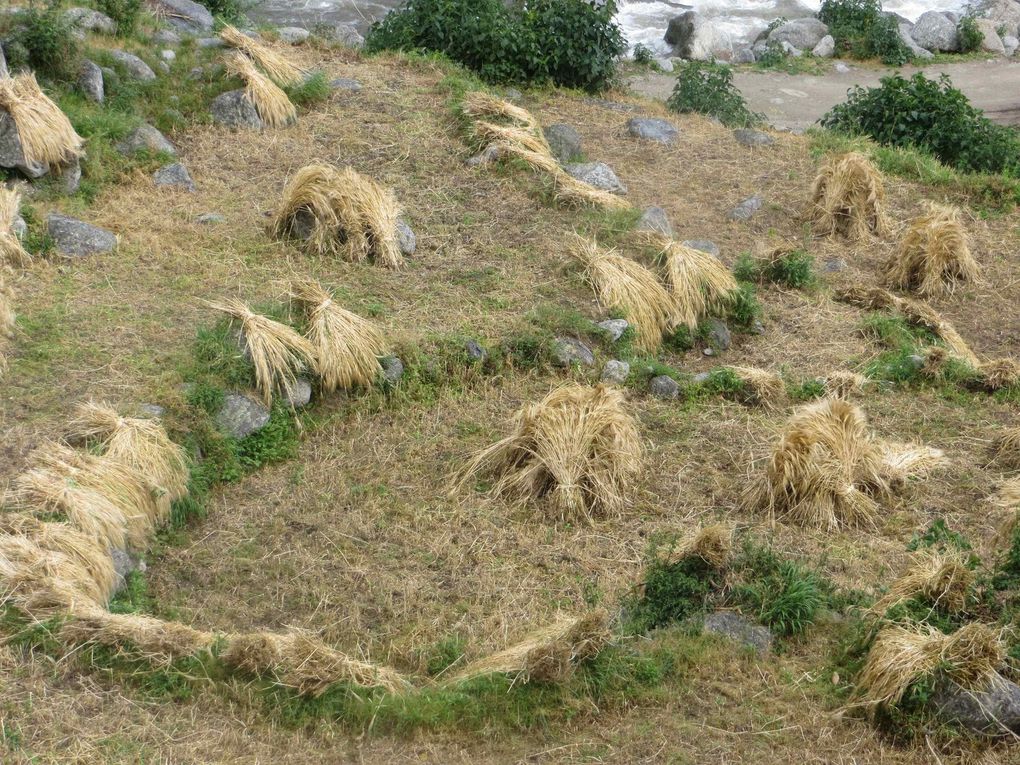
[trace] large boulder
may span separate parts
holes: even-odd
[[[264,125],[254,105],[247,97],[243,89],[225,92],[214,99],[210,107],[211,116],[214,122],[228,127],[262,129]]]
[[[970,9],[975,15],[988,20],[996,27],[1005,27],[1005,35],[1016,37],[1020,36],[1020,2],[1016,0],[978,0],[972,4]]]
[[[88,59],[82,61],[76,83],[77,88],[87,99],[97,103],[103,103],[105,98],[105,89],[103,72],[99,66]]]
[[[673,47],[675,55],[685,59],[702,60],[710,60],[714,59],[731,60],[733,53],[733,41],[730,35],[712,20],[708,19],[694,11],[688,11],[669,20],[664,40]]]
[[[959,37],[956,25],[943,14],[936,11],[928,11],[921,15],[910,32],[914,41],[921,47],[931,51],[951,52],[959,50]]]
[[[802,51],[812,51],[829,33],[828,27],[816,18],[809,17],[791,20],[777,27],[769,34],[768,41],[781,45],[788,42],[793,48]]]
[[[346,47],[355,48],[362,48],[365,43],[365,39],[356,28],[349,24],[345,24],[341,23],[325,29],[321,28],[317,32],[319,36],[328,41],[336,43]]]
[[[631,136],[641,139],[660,143],[666,145],[672,144],[678,136],[678,130],[671,122],[660,118],[632,118],[626,125]]]
[[[1001,39],[1004,47],[1004,54],[1008,57],[1012,57],[1020,47],[1020,38],[1013,35],[1006,35]]]
[[[47,217],[47,230],[55,245],[57,251],[64,255],[72,257],[82,257],[98,253],[110,252],[117,247],[117,237],[112,232],[73,218],[56,213],[50,213]]]
[[[575,365],[592,366],[595,362],[594,353],[588,346],[576,338],[568,337],[556,337],[553,346],[553,361],[557,366],[568,367]]]
[[[130,78],[140,81],[151,81],[156,79],[156,76],[152,69],[139,57],[131,53],[122,50],[112,49],[109,54],[115,61],[121,65]]]
[[[209,10],[204,6],[192,0],[148,0],[149,7],[173,26],[183,31],[193,33],[210,31],[213,27],[213,17]]]
[[[39,178],[46,174],[49,169],[45,164],[34,162],[29,162],[25,156],[18,129],[12,117],[6,111],[0,111],[0,168],[15,169],[30,178]]]
[[[933,698],[934,705],[943,719],[960,725],[973,732],[990,735],[1001,735],[1020,734],[1020,686],[995,673],[984,689],[968,691],[948,680],[939,683]]]
[[[572,162],[582,155],[582,142],[579,133],[570,124],[556,123],[542,129],[553,155],[561,164]]]
[[[139,151],[145,150],[155,153],[163,153],[176,156],[176,149],[162,133],[151,125],[143,123],[115,146],[121,154],[131,155]]]
[[[933,58],[934,54],[930,51],[922,47],[913,39],[912,34],[913,24],[901,23],[898,27],[898,33],[901,40],[910,50],[914,58],[927,59]]]
[[[812,55],[819,58],[832,58],[835,54],[835,41],[832,35],[825,35],[811,51]]]
[[[113,35],[117,33],[117,23],[110,17],[94,9],[81,7],[73,7],[65,11],[65,17],[75,32],[82,36],[87,32],[93,32],[102,34]]]
[[[1005,55],[1005,50],[1003,42],[998,33],[996,24],[988,19],[978,19],[976,22],[977,29],[982,33],[982,41],[980,45],[980,50],[986,52],[1002,55]]]

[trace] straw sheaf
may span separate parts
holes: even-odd
[[[1010,427],[1002,430],[993,441],[991,447],[992,459],[1002,466],[1009,469],[1020,469],[1020,427]]]
[[[778,375],[770,371],[752,367],[730,366],[725,368],[729,370],[743,383],[742,400],[746,403],[771,408],[779,406],[784,400],[786,396],[786,390],[782,378]]]
[[[738,289],[737,281],[731,271],[718,259],[709,253],[690,247],[651,231],[638,236],[659,250],[664,266],[666,280],[677,306],[677,323],[685,325],[693,330],[704,316],[724,311],[731,303]]]
[[[260,632],[229,636],[222,658],[226,665],[244,673],[273,679],[277,684],[292,688],[305,695],[319,696],[335,683],[346,683],[365,688],[381,688],[394,694],[409,690],[410,683],[395,669],[358,660],[328,646],[315,637],[302,632],[278,634]]]
[[[20,205],[20,192],[16,189],[8,188],[0,183],[0,281],[2,281],[2,268],[7,267],[24,267],[31,263],[31,257],[14,231],[14,224],[19,215]],[[3,331],[3,316],[0,310],[0,335]],[[4,291],[0,285],[0,295]]]
[[[960,282],[973,282],[978,278],[980,270],[970,251],[958,209],[931,204],[927,212],[911,221],[898,249],[887,265],[885,275],[889,284],[895,288],[916,292],[925,297],[939,297],[952,293]]]
[[[683,538],[662,557],[660,562],[666,565],[674,565],[685,559],[698,558],[716,569],[723,569],[728,563],[732,554],[734,527],[726,524],[715,524],[703,527]]]
[[[307,73],[268,46],[261,40],[249,37],[232,26],[227,25],[221,30],[219,35],[224,43],[242,53],[265,71],[271,79],[283,86],[296,85],[304,79]]]
[[[554,516],[568,521],[618,514],[627,504],[626,494],[631,481],[641,467],[641,443],[634,420],[625,410],[623,396],[618,390],[601,384],[593,388],[571,384],[555,389],[541,402],[525,406],[513,417],[511,435],[479,452],[466,467],[458,484],[460,490],[477,475],[490,475],[496,480],[491,493],[519,501],[546,500]]]
[[[855,151],[832,159],[823,167],[814,181],[811,193],[812,200],[807,214],[819,234],[830,236],[838,233],[851,239],[859,239],[873,235],[884,236],[888,229],[888,223],[885,211],[885,193],[881,175],[865,156]]]
[[[611,634],[608,625],[608,613],[604,610],[595,610],[580,616],[559,615],[551,623],[536,630],[519,642],[499,652],[472,662],[447,682],[453,683],[480,676],[497,673],[512,676],[514,683],[527,683],[532,681],[562,682],[572,675],[578,663],[596,656],[610,642]]]
[[[902,444],[882,443],[880,446],[884,473],[890,485],[895,487],[903,484],[911,477],[927,477],[932,472],[948,464],[948,459],[942,450],[915,444]]]
[[[847,399],[854,395],[862,393],[870,380],[864,375],[850,371],[842,370],[837,370],[825,376],[822,381],[826,394],[831,397]]]
[[[286,127],[296,121],[297,117],[296,107],[290,101],[286,93],[281,89],[268,77],[260,72],[246,56],[237,53],[227,59],[227,70],[245,81],[246,85],[245,94],[255,107],[261,119],[272,128]]]
[[[1010,358],[1000,358],[978,363],[977,370],[983,387],[993,392],[998,390],[1020,386],[1020,363]]]
[[[584,276],[605,308],[621,310],[634,326],[637,336],[637,345],[643,349],[653,351],[660,345],[663,335],[676,325],[676,303],[654,274],[639,263],[622,256],[615,251],[601,248],[595,242],[575,236],[572,243],[572,253],[585,267]]]
[[[3,267],[0,265],[0,338],[13,338],[16,324],[16,314],[14,310],[14,291],[9,283]],[[0,360],[0,372],[5,368]]]
[[[1015,509],[1020,510],[1020,478],[1014,478],[1004,482],[993,496],[991,500],[997,506],[1009,509]]]
[[[373,323],[335,304],[333,296],[318,283],[309,281],[292,284],[291,294],[304,310],[307,321],[306,337],[314,349],[314,369],[325,392],[371,386],[381,371],[379,359],[387,353],[388,347],[382,333]]]
[[[76,552],[42,547],[35,538],[24,535],[5,534],[0,536],[0,576],[12,591],[21,590],[23,594],[33,595],[37,582],[59,582],[65,593],[72,593],[72,602],[86,602],[96,605],[105,604],[112,593],[106,571],[93,566],[93,556],[83,557]]]
[[[403,263],[397,234],[400,212],[400,207],[392,192],[348,167],[339,169],[325,164],[314,164],[302,168],[292,177],[284,191],[283,199],[270,225],[270,233],[277,238],[296,237],[307,226],[311,228],[304,245],[314,254],[341,257],[352,262],[362,262],[370,258],[378,265],[398,269]]]
[[[267,406],[271,405],[274,393],[279,391],[289,398],[297,381],[297,375],[307,367],[315,364],[315,350],[312,344],[291,327],[251,311],[245,303],[236,299],[227,299],[219,301],[207,301],[207,305],[214,310],[223,312],[239,323],[242,341],[248,349],[255,372],[256,386],[261,399]]]
[[[59,633],[59,638],[69,645],[80,646],[92,643],[118,648],[135,653],[158,665],[168,665],[176,660],[196,656],[211,649],[216,639],[213,633],[198,630],[184,624],[136,614],[113,614],[101,609],[79,609],[74,610],[71,619],[64,624]]]
[[[33,73],[25,72],[14,77],[0,78],[0,111],[6,111],[12,118],[17,129],[25,159],[28,164],[40,164],[53,167],[72,163],[84,154],[84,141],[76,132],[68,118],[50,98],[46,96],[40,88]]]
[[[894,581],[889,590],[872,608],[873,613],[881,615],[896,604],[912,598],[919,598],[933,607],[956,613],[964,609],[976,579],[976,574],[967,564],[963,556],[958,553],[923,550],[914,554],[906,570]]]

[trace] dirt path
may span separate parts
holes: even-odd
[[[834,70],[823,76],[797,75],[766,71],[738,71],[733,78],[753,110],[764,113],[777,128],[806,129],[833,106],[845,100],[847,90],[854,85],[876,86],[880,78],[895,70],[863,68],[851,64],[850,71],[841,73]],[[927,66],[922,70],[932,79],[943,73],[949,75],[954,85],[962,90],[974,105],[984,110],[992,120],[1005,124],[1020,125],[1020,62],[1000,59]],[[631,78],[627,81],[631,88],[642,95],[664,99],[671,93],[675,79],[674,75],[652,73]],[[907,77],[917,71],[918,67],[904,67],[901,71]]]

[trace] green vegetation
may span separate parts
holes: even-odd
[[[320,71],[316,71],[296,85],[289,86],[284,89],[291,101],[298,106],[306,106],[322,102],[328,99],[332,91],[330,84],[324,73]]]
[[[219,23],[240,24],[247,22],[246,11],[254,5],[254,0],[197,0],[200,4],[206,7]]]
[[[755,259],[748,252],[741,255],[734,267],[734,273],[741,282],[769,282],[779,284],[796,289],[802,289],[815,285],[814,257],[802,249],[796,249],[771,259]]]
[[[878,58],[886,65],[899,66],[911,60],[910,50],[898,34],[898,21],[894,17],[882,15],[881,0],[823,0],[817,17],[827,25],[836,43],[837,51],[861,59]]]
[[[63,4],[58,0],[49,0],[43,6],[32,4],[9,20],[11,35],[11,40],[6,46],[9,68],[13,71],[24,68],[33,68],[41,76],[69,84],[75,80],[81,61],[81,46],[74,34],[70,19],[65,14]]]
[[[615,72],[615,61],[625,48],[623,37],[613,18],[616,8],[612,0],[599,7],[584,0],[538,0],[524,5],[504,3],[500,0],[410,0],[373,26],[365,42],[369,51],[393,50],[441,52],[477,73],[483,80],[496,83],[543,84],[547,83],[593,91],[607,88]]]
[[[957,25],[957,29],[960,48],[961,53],[965,54],[979,50],[984,38],[982,33],[978,27],[977,21],[975,17],[969,14],[965,14]]]
[[[698,113],[717,118],[727,127],[748,127],[762,123],[765,117],[750,111],[743,96],[732,82],[733,72],[731,67],[723,63],[692,61],[680,65],[675,87],[667,102],[667,107],[676,113]]]
[[[137,28],[142,10],[142,0],[94,0],[95,8],[113,19],[117,25],[117,34],[123,36],[131,35]]]

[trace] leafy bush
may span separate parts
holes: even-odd
[[[704,612],[711,597],[721,584],[721,574],[699,558],[688,557],[672,564],[653,560],[647,569],[643,597],[633,605],[632,620],[635,627],[641,632],[681,621]]]
[[[962,92],[952,86],[950,79],[943,74],[938,80],[930,80],[919,72],[908,80],[897,74],[882,78],[878,88],[854,87],[845,103],[836,106],[821,119],[822,126],[852,135],[865,135],[884,145],[917,148],[931,153],[942,162],[959,170],[974,172],[1001,173],[1011,176],[1020,175],[1020,135],[1011,128],[994,124],[979,110],[973,107]]]
[[[757,298],[755,287],[751,283],[741,282],[731,304],[728,316],[736,325],[742,328],[749,328],[762,316],[762,307]]]
[[[18,24],[14,30],[7,50],[12,53],[10,64],[12,70],[28,66],[44,76],[68,83],[76,78],[81,62],[80,44],[74,35],[71,21],[64,13],[59,0],[51,0],[41,9],[33,4],[16,16]],[[22,55],[25,61],[19,60]]]
[[[836,43],[837,49],[856,58],[879,58],[888,65],[900,65],[910,60],[912,55],[906,44],[899,36],[898,23],[894,17],[883,16],[881,0],[823,0],[817,17],[827,25]]]
[[[241,23],[247,21],[246,16],[246,11],[254,4],[254,0],[198,0],[199,3],[207,8],[213,16],[223,22],[234,24]]]
[[[698,113],[718,118],[727,127],[747,127],[764,122],[764,116],[750,111],[742,94],[732,83],[732,69],[727,65],[713,62],[691,61],[682,65],[672,94],[667,101],[668,109],[680,113]]]
[[[651,49],[641,43],[634,46],[632,53],[634,63],[644,65],[651,65],[655,63],[654,55]]]
[[[813,256],[803,250],[798,249],[784,254],[780,257],[770,261],[756,259],[745,253],[738,260],[734,267],[734,275],[741,281],[766,281],[784,285],[793,288],[804,288],[812,285],[815,281]]]
[[[142,0],[94,0],[94,4],[97,9],[111,18],[116,22],[118,35],[128,35],[136,30],[142,7]]]
[[[982,32],[978,27],[977,21],[972,15],[964,15],[961,19],[957,26],[958,36],[961,53],[967,53],[976,51],[981,47],[984,37]]]
[[[613,18],[616,8],[612,0],[599,7],[590,0],[535,0],[526,5],[506,4],[501,0],[409,0],[402,8],[392,12],[370,30],[366,43],[368,51],[395,50],[413,50],[441,52],[478,73],[484,80],[492,82],[547,83],[593,91],[606,89],[615,71],[615,60],[625,49],[625,41]]]

